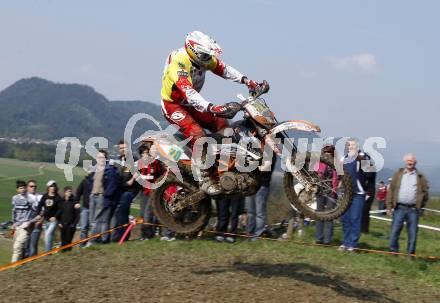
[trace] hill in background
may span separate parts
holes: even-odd
[[[122,137],[127,121],[133,114],[141,112],[150,114],[159,121],[163,121],[160,106],[145,101],[110,101],[91,87],[85,85],[56,83],[36,77],[32,77],[18,81],[4,90],[0,92],[0,137],[15,138],[31,138],[45,140],[54,140],[69,136],[77,137],[83,142],[93,136],[103,136],[113,143]],[[157,129],[152,124],[144,123],[136,133],[150,129]]]

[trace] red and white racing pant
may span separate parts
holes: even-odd
[[[187,138],[192,136],[190,143],[192,147],[197,139],[206,135],[204,128],[209,130],[214,133],[222,130],[229,126],[227,119],[214,116],[212,113],[206,112],[200,112],[192,107],[187,107],[175,102],[162,101],[162,110],[165,117],[169,122],[178,126],[183,135]]]

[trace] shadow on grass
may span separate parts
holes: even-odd
[[[304,263],[278,264],[256,263],[241,263],[237,262],[230,266],[226,267],[217,267],[207,270],[193,271],[194,274],[207,275],[229,272],[243,271],[251,275],[261,278],[285,277],[319,286],[328,288],[344,296],[360,300],[376,302],[385,302],[396,303],[398,302],[386,296],[382,293],[369,289],[355,287],[347,282],[341,277],[337,275],[332,275],[319,267]]]
[[[382,251],[388,252],[389,251],[389,247],[387,246],[370,245],[369,243],[364,242],[360,242],[357,247],[363,249],[377,250]]]
[[[386,233],[375,231],[371,231],[368,233],[372,236],[377,238],[389,240],[389,235],[384,234]]]

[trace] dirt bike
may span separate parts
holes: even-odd
[[[220,196],[211,197],[199,189],[199,184],[194,179],[192,172],[191,149],[178,146],[170,140],[153,136],[149,138],[161,155],[177,164],[183,181],[179,180],[173,173],[167,174],[161,185],[152,192],[151,201],[155,214],[162,223],[175,232],[182,234],[194,234],[205,227],[211,215],[211,198],[220,199],[235,196],[250,196],[255,194],[261,186],[261,177],[262,173],[259,168],[249,172],[239,171],[235,165],[239,156],[246,161],[263,161],[265,145],[269,146],[277,156],[283,156],[283,151],[280,144],[287,144],[291,150],[290,161],[286,161],[286,166],[289,170],[284,173],[283,183],[284,191],[293,208],[307,217],[317,220],[332,220],[341,216],[349,208],[352,197],[352,185],[349,173],[345,171],[339,178],[339,183],[337,187],[332,186],[331,176],[323,174],[312,167],[319,163],[323,163],[332,170],[336,170],[334,157],[324,154],[318,154],[317,161],[313,163],[313,154],[309,152],[305,153],[302,167],[293,164],[293,160],[298,153],[297,148],[287,136],[286,130],[296,130],[315,133],[320,133],[320,128],[312,123],[301,120],[295,120],[279,123],[261,95],[268,92],[269,88],[268,82],[264,82],[246,98],[240,95],[241,103],[233,102],[226,104],[229,112],[225,114],[225,118],[231,118],[241,110],[244,114],[243,119],[235,122],[231,126],[233,133],[234,142],[227,144],[223,144],[215,151],[218,157],[212,175],[224,191]],[[332,200],[331,206],[324,209],[317,207],[316,198],[322,195]],[[242,139],[247,139],[251,141],[256,138],[260,145],[256,147],[255,144],[236,144]],[[229,159],[228,163],[220,163],[221,155],[226,149]],[[275,140],[280,137],[280,143]]]

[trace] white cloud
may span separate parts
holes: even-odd
[[[370,53],[361,53],[359,54],[355,54],[350,56],[342,57],[336,57],[330,58],[330,62],[334,68],[341,70],[357,71],[366,72],[372,72],[377,69],[377,64],[376,59],[374,55]]]

